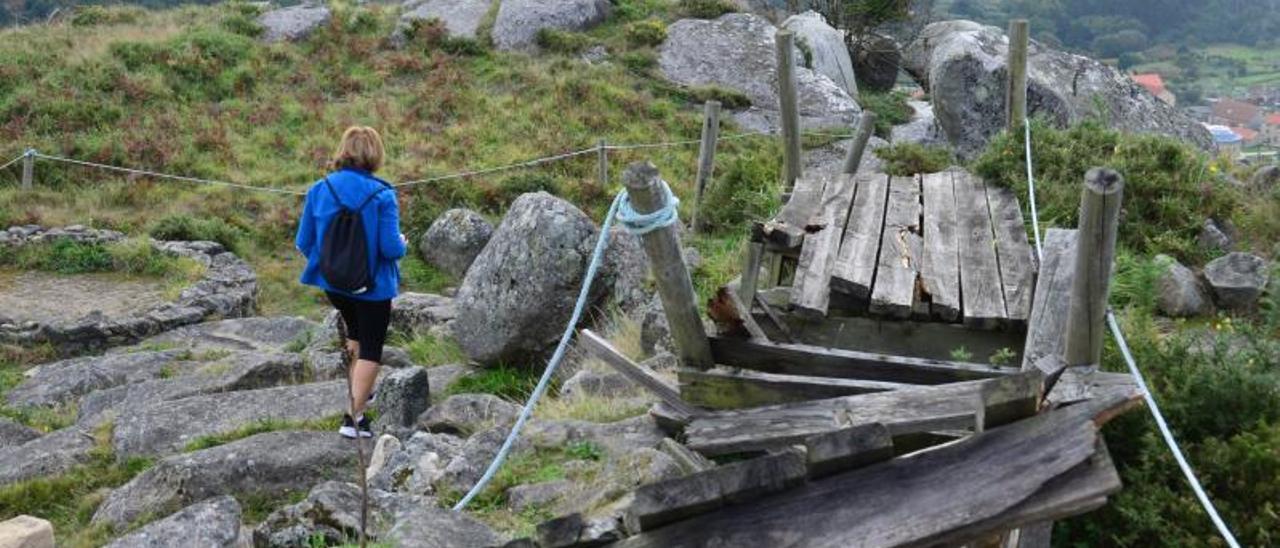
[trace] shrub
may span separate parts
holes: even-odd
[[[875,134],[883,138],[889,138],[893,126],[909,122],[914,114],[913,110],[907,103],[908,96],[904,93],[896,91],[885,93],[879,93],[868,91],[859,92],[858,101],[864,110],[874,112],[877,116],[875,128]]]
[[[708,86],[698,86],[688,89],[689,96],[694,102],[701,103],[711,100],[715,100],[721,102],[723,108],[736,110],[746,108],[751,106],[751,100],[744,94],[736,90],[717,86],[712,85]]]
[[[876,149],[875,154],[884,161],[884,172],[896,176],[906,176],[924,173],[932,173],[944,170],[952,163],[953,157],[948,149],[936,147],[926,147],[917,143],[904,142]]]
[[[591,38],[582,33],[570,32],[548,28],[539,29],[535,39],[536,44],[541,48],[550,52],[564,54],[577,54],[589,48],[593,43]]]
[[[98,244],[84,244],[65,239],[60,239],[50,243],[32,244],[20,248],[13,252],[7,252],[0,256],[0,263],[22,269],[49,271],[64,274],[72,274],[109,271],[113,265],[112,258],[106,247]]]
[[[1236,192],[1209,167],[1206,157],[1187,145],[1166,136],[1124,134],[1105,127],[1099,121],[1089,120],[1065,130],[1056,129],[1040,121],[1034,121],[1031,130],[1040,220],[1044,224],[1066,227],[1077,226],[1077,214],[1084,175],[1089,168],[1102,165],[1116,170],[1125,178],[1123,226],[1119,234],[1120,241],[1134,252],[1145,254],[1167,253],[1187,263],[1206,258],[1194,243],[1206,218],[1232,219],[1238,203]],[[1026,196],[1023,133],[1000,133],[973,164],[973,171],[989,182],[1013,188],[1020,197]]]
[[[264,28],[257,21],[255,16],[240,13],[236,13],[229,16],[222,21],[223,28],[232,33],[255,38],[259,36],[264,32]]]
[[[233,251],[239,251],[245,235],[242,230],[235,227],[220,218],[197,219],[184,214],[178,214],[162,218],[150,228],[149,233],[152,237],[161,240],[200,241],[211,241],[216,242]]]
[[[724,14],[738,11],[737,7],[728,0],[680,0],[679,6],[681,11],[689,17],[707,19],[712,19],[717,18]]]
[[[506,399],[514,401],[523,401],[527,399],[537,385],[541,372],[534,369],[499,366],[484,369],[478,373],[460,378],[446,389],[446,395],[473,393],[487,393]]]
[[[502,195],[505,201],[510,201],[524,194],[542,191],[555,195],[559,193],[559,186],[555,177],[542,171],[529,171],[506,177],[501,183]]]
[[[135,23],[144,12],[141,8],[133,7],[119,6],[111,7],[91,5],[77,7],[70,20],[72,26],[83,27]]]
[[[640,47],[647,46],[656,46],[662,43],[666,39],[667,35],[666,25],[661,20],[655,19],[649,19],[641,21],[633,22],[626,25],[625,29],[625,33],[627,40],[631,45]]]
[[[700,220],[713,230],[737,229],[752,221],[766,218],[778,207],[779,186],[780,155],[765,153],[733,156],[725,164],[722,175],[709,187],[701,205]]]
[[[622,54],[619,59],[623,66],[629,70],[634,72],[643,74],[657,66],[657,57],[652,51],[644,50],[639,50],[635,51],[629,51]]]

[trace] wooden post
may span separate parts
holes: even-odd
[[[714,366],[709,343],[699,312],[691,279],[684,260],[675,224],[646,233],[641,238],[652,268],[663,307],[677,351],[683,365],[704,370]],[[648,161],[632,163],[623,174],[623,181],[635,211],[640,214],[648,214],[666,207],[665,185],[656,167]]]
[[[801,177],[801,142],[795,70],[794,35],[791,31],[781,30],[775,34],[775,42],[777,57],[777,78],[782,130],[784,142],[784,186],[788,191],[794,187],[795,181]]]
[[[1009,41],[1007,64],[1008,86],[1006,96],[1006,109],[1007,129],[1011,132],[1021,129],[1027,113],[1027,63],[1029,32],[1029,25],[1027,20],[1023,19],[1010,20],[1008,35]]]
[[[608,185],[608,158],[607,141],[602,137],[598,142],[598,159],[599,181],[602,190],[606,190]]]
[[[856,173],[865,152],[866,146],[874,130],[877,116],[874,112],[863,110],[853,141],[850,146],[844,162],[843,173],[851,175]]]
[[[722,104],[718,101],[710,100],[705,103],[704,110],[704,117],[696,179],[696,191],[692,227],[695,233],[700,230],[699,216],[704,192],[712,175],[719,131],[719,115]]]
[[[758,287],[758,277],[761,264],[763,249],[763,245],[761,242],[751,241],[748,244],[748,254],[745,266],[740,279],[740,295],[748,309],[752,307]]]
[[[1093,168],[1086,174],[1079,217],[1074,277],[1065,340],[1064,357],[1068,366],[1100,364],[1104,338],[1106,309],[1124,185],[1122,177],[1115,171],[1105,168]]]
[[[23,159],[22,168],[21,189],[25,191],[31,190],[33,181],[34,159],[34,150],[28,149],[24,155]]]

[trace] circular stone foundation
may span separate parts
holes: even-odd
[[[257,277],[248,264],[219,244],[212,242],[154,241],[150,243],[157,250],[170,255],[192,259],[205,267],[201,277],[183,290],[175,301],[166,299],[166,286],[159,281],[123,277],[119,274],[103,273],[68,275],[30,271],[0,273],[0,343],[31,349],[47,346],[60,356],[74,355],[136,342],[140,339],[182,326],[207,320],[248,316],[256,309]],[[86,244],[107,244],[125,239],[122,233],[79,226],[50,229],[34,226],[22,226],[0,231],[0,252],[10,253],[24,246],[64,241]]]

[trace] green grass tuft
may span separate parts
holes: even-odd
[[[290,430],[337,431],[343,417],[339,414],[325,419],[306,421],[292,421],[269,418],[260,420],[229,432],[198,437],[187,444],[184,448],[184,452],[192,452],[211,448],[223,445],[258,434],[270,432]]]
[[[466,363],[468,358],[454,339],[445,337],[438,337],[429,333],[418,333],[410,335],[398,334],[393,335],[393,343],[405,349],[414,363],[426,367],[431,367],[440,365]]]
[[[875,154],[884,161],[884,172],[896,176],[910,176],[918,174],[938,172],[944,170],[952,164],[953,157],[949,149],[937,147],[927,147],[916,143],[904,142],[876,149]]]
[[[483,369],[474,374],[460,378],[446,389],[446,395],[473,393],[480,393],[491,394],[509,400],[523,402],[533,391],[539,379],[541,372],[533,369],[498,366]]]

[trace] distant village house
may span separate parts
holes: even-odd
[[[1238,100],[1223,98],[1213,104],[1212,109],[1211,123],[1229,126],[1244,127],[1257,130],[1261,127],[1263,120],[1263,110],[1256,105]]]
[[[1280,113],[1275,113],[1267,116],[1264,121],[1261,131],[1261,142],[1269,146],[1276,147],[1280,147]]]

